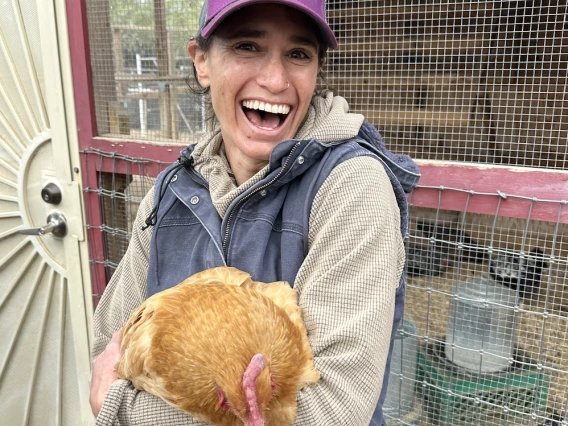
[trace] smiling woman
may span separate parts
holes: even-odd
[[[321,68],[320,51],[325,52],[328,47],[318,40],[313,20],[298,10],[279,4],[255,4],[236,11],[227,17],[215,32],[208,47],[194,39],[187,48],[194,62],[198,80],[201,86],[210,89],[213,109],[220,124],[228,160],[234,172],[238,184],[245,182],[267,164],[271,152],[278,143],[293,138],[306,114],[316,86],[317,75]]]
[[[216,266],[232,266],[251,275],[256,282],[287,281],[297,295],[317,371],[322,375],[317,385],[304,387],[288,400],[297,401],[296,425],[384,425],[382,413],[394,333],[402,316],[405,288],[402,273],[405,260],[402,236],[406,233],[408,212],[404,194],[415,186],[420,174],[411,159],[387,151],[378,132],[360,115],[350,113],[346,100],[330,92],[316,93],[316,79],[325,63],[327,49],[338,45],[326,21],[324,0],[209,0],[202,8],[199,33],[188,44],[198,83],[210,94],[217,125],[196,144],[184,148],[177,163],[165,170],[140,206],[129,249],[108,286],[95,312],[95,340],[91,402],[99,424],[195,425],[201,423],[149,393],[135,389],[129,381],[118,380],[113,368],[121,356],[119,332],[132,312],[150,296],[170,288],[194,274]],[[224,343],[215,347],[226,347],[227,352],[198,354],[204,361],[203,369],[223,375],[237,375],[222,382],[241,384],[251,410],[238,414],[220,380],[205,384],[183,375],[183,358],[175,355],[191,349],[191,335],[178,340],[179,347],[163,348],[173,371],[180,371],[174,382],[189,394],[195,385],[211,389],[210,409],[225,419],[222,424],[262,425],[275,414],[266,413],[267,405],[255,403],[259,389],[269,390],[266,404],[279,407],[281,383],[250,384],[244,369],[234,368],[237,359],[245,358],[257,375],[271,378],[271,362],[278,364],[280,355],[293,363],[297,355],[262,353],[263,362],[254,364],[256,351],[229,355],[233,349]],[[218,300],[193,306],[198,312],[230,308]],[[204,335],[213,342],[226,339],[208,324],[203,324]],[[160,386],[171,390],[171,378],[159,378]],[[173,313],[182,321],[187,312]],[[155,362],[145,351],[146,362]],[[242,324],[251,319],[244,314]]]

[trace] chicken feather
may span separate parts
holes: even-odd
[[[320,376],[316,369],[296,293],[286,282],[264,283],[253,281],[249,274],[230,267],[221,267],[207,270],[194,275],[176,286],[152,296],[133,312],[122,331],[122,357],[117,367],[119,377],[130,380],[136,388],[153,393],[171,405],[193,415],[196,419],[216,425],[244,425],[250,413],[243,387],[243,375],[255,354],[262,354],[266,364],[256,380],[256,392],[259,409],[263,412],[268,426],[282,426],[292,424],[297,412],[297,393],[302,387],[317,383]],[[221,396],[226,399],[226,406],[220,402]]]

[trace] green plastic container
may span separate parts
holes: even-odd
[[[452,363],[445,358],[444,343],[437,343],[428,345],[421,345],[418,352],[417,389],[423,400],[423,412],[428,415],[433,424],[444,425],[524,424],[533,424],[534,415],[543,415],[546,408],[548,394],[549,378],[542,369],[537,367],[531,360],[519,353],[515,354],[515,363],[506,370],[496,373],[477,375]]]

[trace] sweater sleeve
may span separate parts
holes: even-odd
[[[141,231],[145,219],[153,208],[154,192],[153,188],[145,197],[140,205],[133,227],[132,235],[127,251],[107,286],[94,315],[94,333],[95,337],[92,353],[93,359],[103,351],[110,340],[113,333],[124,325],[133,310],[139,306],[146,298],[146,285],[152,228]],[[197,426],[205,424],[196,421],[190,416],[170,406],[161,399],[147,392],[136,390],[128,380],[117,380],[108,391],[96,422],[95,426],[126,425],[170,426],[193,425]]]
[[[91,354],[93,359],[103,351],[111,339],[113,333],[121,328],[129,317],[131,312],[145,300],[147,275],[149,262],[149,256],[152,228],[141,231],[145,219],[150,213],[153,207],[154,191],[152,188],[141,202],[133,226],[131,238],[126,252],[106,288],[94,314],[94,342]]]
[[[388,354],[394,314],[395,294],[403,269],[405,257],[403,240],[400,231],[400,213],[390,181],[381,164],[371,157],[358,157],[346,161],[335,168],[318,191],[313,203],[309,225],[309,252],[298,273],[295,283],[316,365],[321,374],[320,384],[300,390],[296,425],[339,425],[368,426],[379,398]]]

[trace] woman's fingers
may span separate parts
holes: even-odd
[[[107,346],[112,345],[117,347],[120,355],[120,349],[122,334],[122,330],[117,330],[119,331],[114,332],[112,336],[111,340]]]
[[[113,334],[111,340],[102,353],[94,360],[92,371],[90,397],[90,403],[94,416],[98,415],[103,404],[104,400],[109,388],[118,378],[115,367],[120,360],[121,352],[120,353],[121,335],[120,330]]]

